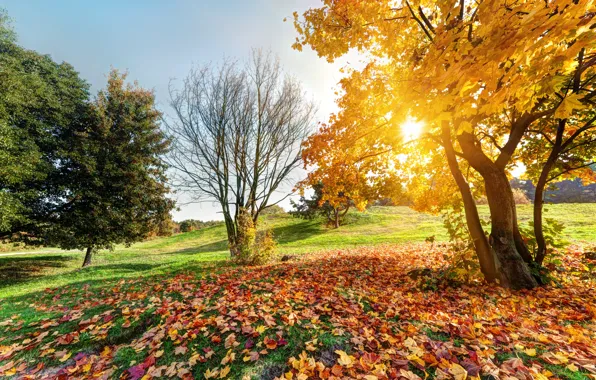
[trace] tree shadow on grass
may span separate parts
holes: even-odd
[[[68,261],[77,259],[79,258],[69,257],[62,255],[49,255],[47,256],[21,257],[4,257],[0,258],[0,288],[28,281],[33,278],[41,276],[47,269],[58,268],[63,268],[68,266]]]
[[[139,272],[148,271],[160,267],[164,265],[163,263],[157,264],[135,263],[123,263],[119,264],[111,264],[92,266],[82,269],[89,272],[99,271],[122,272]]]
[[[317,220],[312,221],[310,220],[304,220],[299,223],[272,228],[273,235],[276,242],[280,244],[286,244],[320,235],[326,232],[321,226],[321,222]]]
[[[210,243],[192,247],[181,249],[170,253],[177,254],[186,254],[190,255],[194,254],[215,252],[226,251],[228,250],[228,243],[226,239],[223,239],[218,241]]]

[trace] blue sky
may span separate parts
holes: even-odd
[[[311,51],[297,52],[290,48],[296,36],[291,22],[283,22],[284,17],[290,18],[294,11],[301,12],[320,3],[315,0],[105,0],[98,1],[77,0],[0,0],[0,6],[8,11],[22,46],[52,56],[55,61],[66,61],[73,65],[92,86],[94,92],[104,86],[110,66],[129,71],[129,79],[138,81],[144,87],[154,89],[159,107],[168,114],[168,85],[172,79],[182,79],[193,65],[219,61],[225,57],[246,58],[252,47],[270,49],[279,56],[286,71],[298,78],[319,106],[318,120],[324,121],[334,109],[334,90],[341,75],[338,69],[349,61],[344,60],[331,65]],[[200,205],[184,205],[174,216],[177,220],[192,218],[207,220],[218,218],[217,207],[208,202]]]

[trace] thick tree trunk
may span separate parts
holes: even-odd
[[[494,282],[498,277],[496,267],[495,258],[484,232],[480,219],[474,198],[471,192],[469,185],[462,174],[458,164],[451,140],[450,133],[448,128],[443,128],[443,140],[449,167],[462,196],[467,226],[474,243],[475,251],[479,260],[482,273],[488,282]]]
[[[533,262],[533,258],[531,253],[520,232],[517,220],[517,212],[515,202],[513,207],[514,215],[514,231],[513,229],[515,245],[517,250],[523,259],[527,264],[531,264]]]
[[[522,135],[524,130],[523,125],[529,125],[530,120],[521,119],[520,124],[513,127],[510,138],[495,163],[485,155],[480,144],[473,134],[465,132],[457,137],[465,157],[468,162],[483,178],[491,216],[491,232],[489,242],[495,255],[496,269],[502,286],[517,289],[532,288],[538,285],[530,270],[529,266],[522,256],[529,256],[529,252],[518,231],[516,209],[512,191],[505,171],[505,167]]]
[[[91,265],[93,249],[93,247],[88,247],[86,251],[85,257],[83,262],[82,267],[86,267],[90,265]]]
[[[514,198],[508,179],[504,171],[496,167],[481,171],[484,180],[487,197],[491,215],[491,225],[490,244],[497,258],[498,268],[501,284],[506,287],[517,289],[532,288],[538,285],[527,264],[522,257],[516,246],[515,232],[516,226],[516,218]]]

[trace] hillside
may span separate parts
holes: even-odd
[[[21,252],[0,255],[0,298],[25,294],[43,289],[80,281],[99,281],[109,279],[126,278],[166,273],[175,273],[183,269],[198,270],[212,268],[228,258],[225,230],[222,225],[197,231],[152,240],[136,244],[130,247],[118,247],[114,252],[104,251],[94,256],[94,266],[80,270],[83,257],[83,252],[48,249],[29,254]],[[308,221],[297,219],[287,215],[273,215],[263,218],[261,228],[272,228],[279,245],[279,254],[299,254],[324,250],[368,246],[389,243],[422,242],[427,237],[434,235],[439,241],[448,239],[440,217],[418,213],[406,207],[375,207],[363,213],[355,212],[349,215],[344,226],[337,230],[326,228],[320,220]],[[593,217],[596,213],[596,204],[561,204],[548,206],[546,216],[562,221],[566,225],[565,236],[570,241],[596,242],[596,229]],[[524,223],[531,219],[531,205],[518,206],[520,220]],[[479,209],[485,218],[488,214],[488,208],[482,205]]]

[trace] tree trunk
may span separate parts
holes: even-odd
[[[557,158],[555,154],[555,150],[553,150],[542,170],[536,186],[533,209],[534,225],[534,232],[537,244],[536,259],[535,259],[538,264],[542,265],[543,262],[546,255],[546,243],[543,231],[543,216],[544,194],[549,174]]]
[[[93,247],[88,247],[86,251],[85,257],[83,262],[82,267],[86,267],[90,265],[91,264],[93,249]]]
[[[334,224],[336,229],[340,227],[340,216],[339,211],[337,208],[335,211],[334,220]]]
[[[453,147],[448,126],[442,129],[442,135],[448,163],[451,172],[460,191],[464,205],[465,216],[469,232],[472,238],[476,254],[480,263],[480,268],[487,282],[494,282],[498,277],[496,267],[495,258],[484,232],[480,219],[475,201],[468,184],[460,170]]]
[[[513,206],[514,216],[514,231],[513,229],[514,236],[514,240],[516,248],[523,260],[529,265],[533,263],[533,259],[532,255],[519,230],[517,219],[517,213],[515,201]]]
[[[566,119],[564,119],[559,121],[555,142],[547,160],[543,167],[538,181],[536,185],[536,189],[534,199],[533,218],[534,216],[534,232],[537,244],[537,248],[535,260],[541,266],[546,256],[546,243],[543,231],[543,214],[544,194],[550,173],[556,162],[559,158],[563,145],[562,140],[566,125]],[[577,135],[575,134],[565,142],[565,147],[572,142]]]
[[[491,215],[491,232],[489,241],[497,259],[497,270],[500,275],[501,285],[515,289],[532,288],[537,287],[537,282],[531,273],[529,267],[522,257],[516,246],[515,232],[516,226],[516,220],[515,205],[512,190],[504,170],[494,167],[486,168],[480,173],[484,180],[487,198]]]

